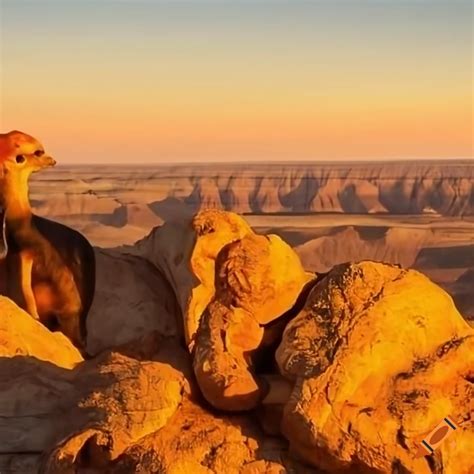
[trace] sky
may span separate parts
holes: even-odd
[[[472,7],[471,0],[363,0],[265,1],[219,0],[170,1],[148,0],[0,0],[1,29],[0,84],[0,132],[17,129],[38,137],[59,163],[108,163],[311,160],[363,160],[473,158]]]

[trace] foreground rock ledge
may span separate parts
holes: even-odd
[[[117,302],[103,322],[98,305],[90,322],[94,358],[84,361],[63,335],[50,333],[8,300],[0,298],[0,471],[22,473],[141,473],[186,474],[190,473],[263,474],[341,472],[358,473],[471,474],[474,467],[470,454],[474,441],[473,425],[474,333],[457,311],[450,297],[420,273],[373,262],[341,265],[317,280],[282,334],[272,335],[280,344],[276,354],[278,365],[267,377],[276,388],[255,411],[238,414],[217,412],[206,402],[194,378],[196,363],[182,342],[182,328],[174,324],[174,303],[167,279],[175,292],[181,283],[190,286],[177,298],[190,334],[197,330],[200,349],[209,343],[212,355],[221,351],[216,334],[225,335],[223,348],[229,361],[224,370],[233,369],[233,358],[246,362],[249,349],[258,354],[261,328],[289,307],[299,289],[281,290],[290,281],[300,288],[308,277],[281,242],[255,235],[238,221],[229,220],[225,236],[219,235],[201,219],[189,234],[188,253],[178,254],[180,232],[172,235],[176,252],[166,254],[167,270],[154,252],[162,252],[161,242],[150,240],[137,257],[121,258],[119,268],[143,277],[143,285],[151,274],[167,299],[155,301],[133,321],[133,309],[142,297],[153,294],[153,287],[142,288],[137,278],[133,298],[121,299],[126,310],[125,324]],[[447,414],[462,425],[430,458],[414,459],[418,442]],[[274,251],[290,261],[283,279],[270,287],[280,299],[259,301],[254,292],[265,291],[266,275],[276,278]],[[252,276],[238,259],[259,248],[269,250],[266,258],[256,258]],[[116,296],[103,277],[100,296],[105,303],[109,295]],[[204,277],[199,284],[187,266],[192,254],[194,270],[200,268]],[[123,346],[116,346],[150,330],[156,331]],[[203,310],[188,314],[190,301]],[[112,253],[103,256],[108,266],[116,256]],[[221,213],[209,214],[218,226]],[[218,378],[221,369],[216,363],[213,374]],[[198,253],[192,245],[202,237]],[[192,313],[198,318],[185,319]]]
[[[77,365],[73,370],[66,369],[31,356],[5,356],[0,359],[0,455],[19,453],[37,453],[47,457],[42,472],[64,472],[81,461],[82,453],[86,453],[92,466],[103,466],[119,456],[126,448],[141,438],[164,427],[191,388],[186,378],[188,361],[186,352],[173,343],[154,334],[130,346],[125,346],[114,351],[107,351],[92,359]],[[55,335],[50,333],[44,339],[54,341]]]
[[[10,353],[6,348],[0,362],[0,472],[52,474],[122,472],[162,473],[217,472],[236,474],[240,472],[273,474],[285,472],[282,463],[288,445],[282,437],[266,437],[253,417],[243,415],[231,417],[220,416],[201,407],[202,399],[193,381],[190,355],[179,345],[177,340],[154,333],[137,341],[100,354],[93,359],[65,368],[35,357],[30,351],[28,356],[15,356],[16,345]],[[28,344],[28,334],[43,330],[42,326],[9,301],[5,306],[17,317],[31,323],[30,330],[16,342]],[[63,358],[71,348],[65,339],[65,347],[57,349],[57,363],[64,363]],[[57,335],[47,331],[42,335],[45,346],[57,340]],[[11,330],[11,338],[16,337],[16,332]]]

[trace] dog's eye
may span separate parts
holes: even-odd
[[[25,157],[22,155],[17,155],[16,158],[16,162],[20,164],[25,162]]]
[[[34,152],[34,155],[37,157],[42,157],[40,156],[44,155],[44,151],[42,150],[38,150]]]

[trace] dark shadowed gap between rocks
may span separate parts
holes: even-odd
[[[275,359],[275,353],[282,340],[283,333],[285,328],[290,321],[299,314],[304,307],[311,290],[327,276],[327,273],[315,275],[315,279],[313,279],[304,286],[295,303],[291,308],[279,317],[268,324],[264,326],[264,336],[261,344],[254,359],[254,370],[256,374],[265,374],[274,373],[278,370]]]

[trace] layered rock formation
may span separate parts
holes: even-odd
[[[66,339],[48,331],[6,299],[0,300],[0,471],[26,474],[83,472],[152,473],[317,474],[323,472],[470,474],[474,468],[469,448],[474,442],[474,332],[461,317],[448,294],[418,272],[375,262],[343,264],[318,277],[305,271],[296,254],[279,237],[256,235],[241,217],[220,211],[205,211],[189,220],[166,224],[134,247],[113,251],[98,251],[97,295],[88,322],[90,359],[84,362]],[[425,435],[447,414],[461,426],[432,456],[416,459],[417,447]]]
[[[148,204],[155,214],[167,221],[172,208],[174,216],[185,217],[201,209],[214,208],[240,213],[301,213],[324,212],[409,214],[438,213],[446,216],[473,215],[472,185],[474,178],[474,164],[472,160],[450,160],[444,161],[366,163],[362,162],[320,163],[227,164],[161,165],[153,167],[102,166],[57,168],[54,172],[36,178],[32,189],[38,212],[44,215],[57,217],[89,214],[104,215],[131,204]],[[58,179],[66,182],[67,198],[54,199],[55,185]]]

